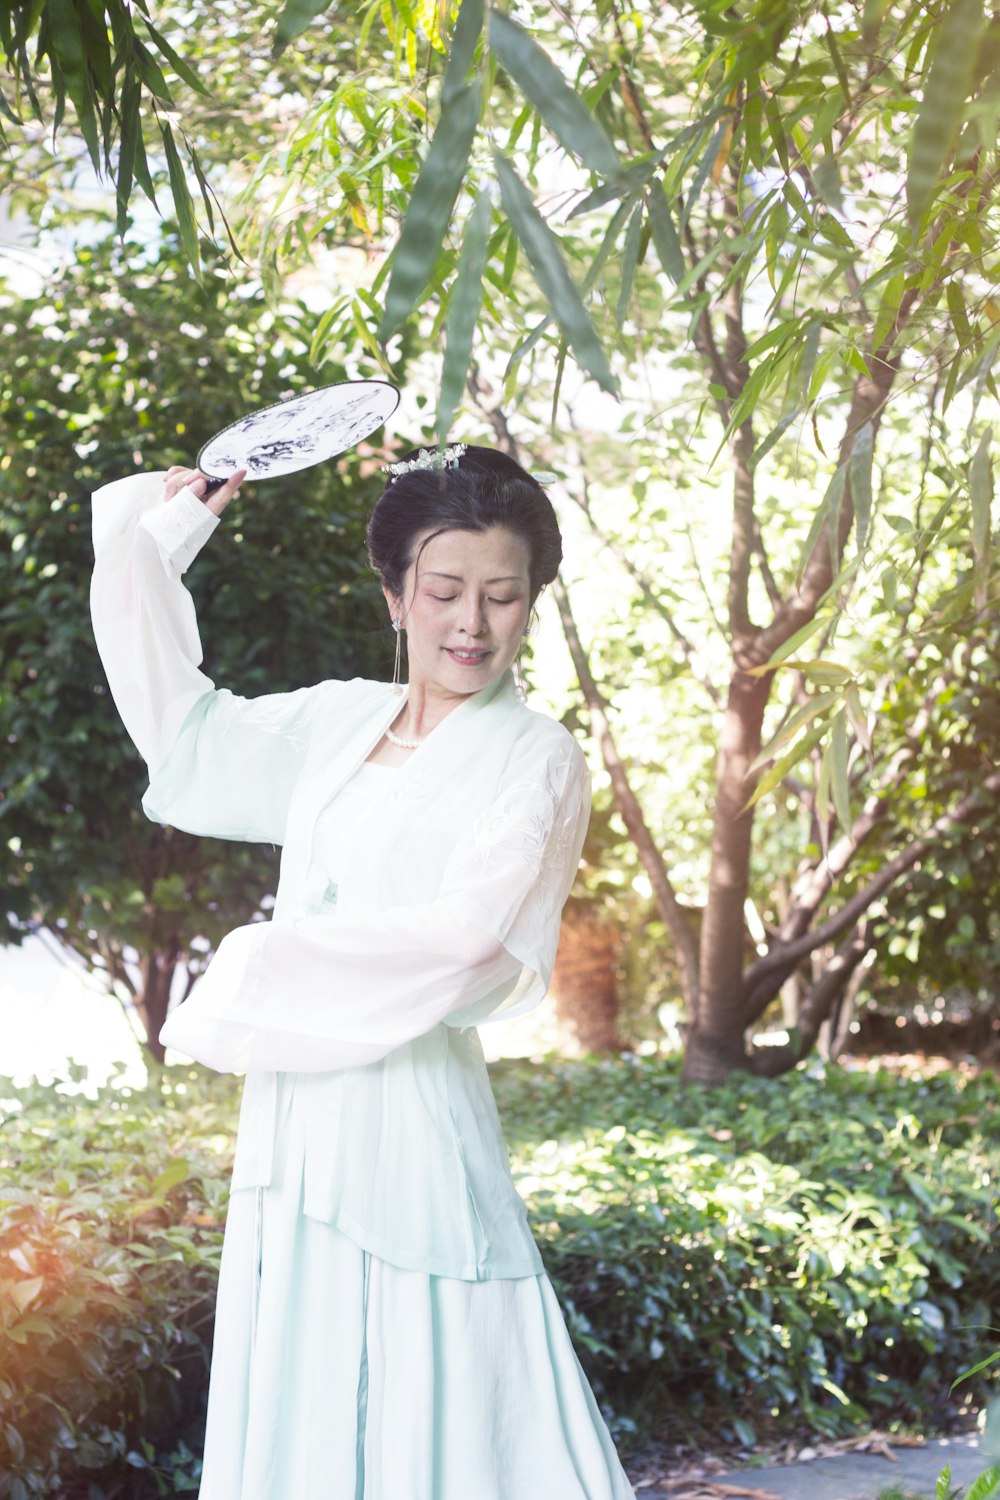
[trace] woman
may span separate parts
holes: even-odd
[[[250,701],[216,689],[204,673],[192,602],[180,579],[240,486],[241,473],[205,500],[205,476],[180,468],[112,483],[94,496],[93,624],[117,706],[151,773],[143,807],[151,818],[194,833],[282,844],[281,875],[272,919],[228,934],[189,1000],[168,1017],[162,1040],[214,1069],[246,1073],[219,1288],[201,1500],[625,1500],[633,1494],[576,1357],[513,1184],[476,1027],[484,1019],[519,1013],[544,995],[589,813],[589,781],[582,752],[565,728],[522,704],[511,673],[538,591],[554,577],[562,554],[558,528],[545,492],[509,457],[459,444],[396,464],[368,527],[369,553],[397,633],[396,682],[335,681]],[[399,635],[407,633],[408,686],[399,686]]]

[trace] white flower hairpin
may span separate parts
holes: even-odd
[[[458,443],[442,449],[420,449],[416,458],[394,462],[383,466],[382,472],[389,474],[393,479],[407,473],[422,470],[442,470],[458,466],[461,457],[467,450],[467,443]]]
[[[383,466],[381,471],[391,476],[389,482],[404,474],[416,471],[438,471],[458,467],[461,458],[467,450],[468,444],[458,443],[442,449],[433,449],[421,448],[415,458],[393,462]],[[530,471],[530,476],[541,486],[557,482],[558,476],[552,471]]]

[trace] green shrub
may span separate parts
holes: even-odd
[[[916,1079],[832,1070],[823,1078],[801,1071],[780,1083],[738,1076],[723,1090],[682,1089],[670,1064],[624,1059],[584,1064],[500,1064],[493,1073],[521,1190],[530,1202],[536,1234],[591,1379],[625,1435],[631,1423],[682,1434],[701,1418],[710,1430],[751,1444],[760,1429],[793,1423],[830,1436],[866,1420],[944,1424],[960,1410],[948,1391],[955,1374],[980,1358],[1000,1289],[1000,1266],[993,1248],[1000,1167],[999,1084],[989,1073],[968,1080],[951,1073]]]
[[[777,1083],[740,1077],[716,1093],[680,1089],[673,1064],[626,1060],[499,1064],[492,1071],[520,1188],[580,1354],[620,1440],[649,1432],[741,1441],[778,1425],[833,1434],[861,1421],[947,1423],[974,1384],[949,1399],[951,1380],[982,1357],[1000,1280],[992,1245],[1000,1151],[997,1079],[946,1074],[916,1080],[833,1071],[824,1079],[801,1072]],[[178,1068],[144,1092],[102,1090],[95,1101],[0,1084],[6,1117],[0,1149],[0,1499],[133,1500],[196,1487],[210,1349],[212,1308],[238,1093],[233,1081]]]
[[[0,1107],[5,1115],[0,1153],[0,1496],[10,1500],[47,1495],[93,1497],[152,1494],[195,1486],[202,1427],[236,1094],[231,1081],[179,1074],[141,1092],[104,1090],[95,1102],[38,1088],[18,1090],[0,1081]],[[110,1479],[132,1478],[127,1490],[103,1488]]]

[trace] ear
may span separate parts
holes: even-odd
[[[389,611],[390,621],[401,619],[403,612],[402,601],[383,585],[382,592],[387,604]]]

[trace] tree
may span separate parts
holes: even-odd
[[[194,982],[211,948],[232,923],[250,921],[274,888],[276,865],[272,850],[194,838],[149,824],[139,810],[144,771],[116,716],[90,634],[87,595],[91,560],[88,493],[111,478],[192,458],[200,441],[248,409],[314,383],[307,355],[310,318],[294,303],[269,309],[260,294],[237,298],[224,271],[207,259],[200,293],[189,279],[176,234],[140,269],[109,243],[85,250],[42,298],[0,297],[5,347],[0,424],[0,592],[0,726],[6,746],[0,858],[6,892],[3,940],[16,942],[40,928],[105,976],[139,1016],[150,1053],[163,1057],[156,1038],[172,991]],[[389,658],[375,584],[364,565],[365,475],[377,467],[369,449],[283,483],[279,494],[243,493],[192,574],[210,672],[229,687],[251,694],[302,685],[327,676],[377,673]]]

